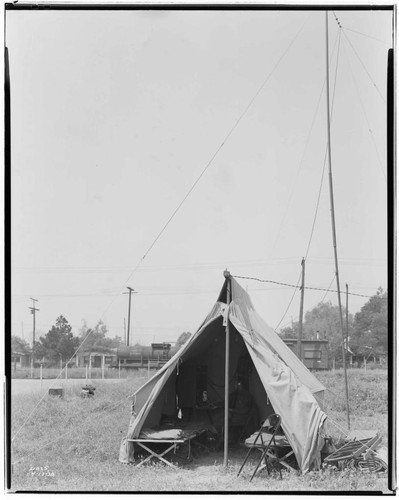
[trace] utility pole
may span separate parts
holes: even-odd
[[[128,317],[127,333],[126,340],[126,346],[129,346],[130,344],[130,325],[131,305],[131,294],[134,293],[138,293],[134,291],[134,289],[128,286],[127,289],[130,291],[128,292],[124,292],[124,294],[128,293],[129,295]]]
[[[303,316],[304,296],[305,274],[305,259],[303,258],[301,263],[302,267],[302,274],[301,293],[300,310],[299,321],[298,332],[297,353],[298,357],[302,362],[302,340],[303,320]]]
[[[349,319],[348,315],[349,315],[348,309],[349,295],[348,288],[348,284],[346,284],[346,346],[349,351]]]
[[[36,311],[38,311],[40,310],[35,307],[35,302],[38,302],[38,299],[30,298],[33,301],[32,305],[33,306],[28,308],[31,310],[31,314],[33,314],[33,331],[32,350],[32,366],[34,362],[34,357],[35,331],[35,324],[36,326],[35,315]]]

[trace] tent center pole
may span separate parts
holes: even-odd
[[[226,320],[226,332],[225,355],[225,401],[224,424],[224,459],[223,466],[226,467],[228,466],[228,447],[229,425],[229,354],[230,346],[229,315],[227,311]],[[227,308],[229,307],[230,301],[230,289],[231,285],[230,278],[230,274],[227,270],[223,273],[227,281]]]

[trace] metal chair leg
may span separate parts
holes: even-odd
[[[250,453],[251,453],[253,448],[251,447],[247,453],[241,466],[237,474],[237,478],[239,476],[243,468],[249,457]]]
[[[266,467],[269,475],[270,473],[268,468],[267,457],[267,453],[269,449],[270,446],[268,445],[262,453],[261,457],[258,463],[256,468],[251,477],[250,481],[252,481],[253,478],[258,470],[260,466],[260,465],[265,458],[266,462]]]

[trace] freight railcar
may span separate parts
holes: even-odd
[[[118,367],[128,369],[135,369],[148,367],[149,362],[151,367],[159,368],[162,366],[173,356],[177,349],[172,347],[171,343],[153,343],[149,346],[141,346],[137,345],[133,346],[123,346],[117,349],[116,363],[112,365],[114,368]]]

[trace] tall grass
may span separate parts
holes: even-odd
[[[373,474],[363,474],[359,471],[340,471],[324,470],[300,476],[284,471],[282,482],[276,470],[269,478],[265,472],[257,475],[251,483],[248,479],[254,465],[253,461],[239,478],[236,475],[246,450],[238,449],[231,451],[228,468],[223,468],[223,452],[196,452],[192,462],[188,463],[177,456],[173,457],[180,465],[176,471],[157,462],[140,468],[120,464],[118,460],[119,448],[122,437],[126,435],[131,413],[131,394],[148,379],[143,373],[135,378],[114,384],[96,382],[96,396],[91,399],[80,399],[80,387],[71,388],[62,400],[46,396],[25,426],[24,421],[37,403],[39,395],[15,396],[12,402],[12,421],[11,436],[18,434],[12,446],[12,491],[143,491],[227,491],[231,492],[260,491],[387,491],[387,478]],[[353,422],[362,426],[368,425],[386,435],[387,427],[387,395],[386,384],[387,374],[382,370],[366,374],[361,370],[352,370],[350,386]],[[329,408],[327,412],[345,418],[342,404],[343,392],[341,385],[342,377],[337,373],[318,373],[322,382],[334,391],[336,399],[328,402]],[[43,475],[31,468],[43,467]],[[45,474],[50,470],[54,475]]]
[[[387,445],[388,394],[387,390],[388,384],[387,371],[383,369],[376,369],[368,371],[361,369],[350,369],[348,373],[349,419],[351,430],[374,430],[379,431],[383,438],[383,443]],[[324,384],[327,389],[325,396],[324,409],[329,417],[327,421],[327,428],[330,434],[337,438],[342,435],[341,428],[347,431],[347,418],[345,384],[343,369],[334,372],[319,372],[315,375]]]

